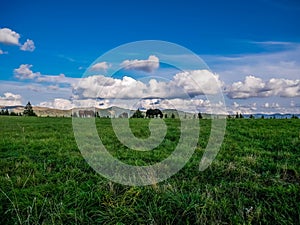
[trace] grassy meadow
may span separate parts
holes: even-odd
[[[74,138],[71,118],[8,117],[2,115],[0,122],[0,224],[274,224],[300,224],[300,119],[228,119],[224,142],[218,155],[209,168],[202,172],[198,170],[201,157],[205,149],[210,132],[211,120],[206,119],[200,120],[200,136],[197,148],[193,156],[183,169],[167,180],[158,184],[140,187],[126,186],[112,182],[98,174],[87,164],[79,151]],[[127,149],[117,139],[112,129],[110,119],[97,119],[96,120],[99,135],[113,156],[129,164],[136,165],[149,165],[166,158],[175,147],[180,135],[180,122],[175,119],[165,119],[168,129],[164,141],[155,149],[149,152],[138,152]],[[134,134],[142,139],[150,134],[148,128],[149,119],[131,119],[130,124]]]

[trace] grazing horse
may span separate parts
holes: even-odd
[[[163,112],[162,114],[161,110],[157,109],[148,109],[146,112],[146,117],[150,118],[154,118],[155,117],[153,116],[158,117],[159,114],[160,118],[163,118]]]
[[[95,115],[94,111],[90,110],[79,110],[79,117],[83,118],[90,117],[94,117]]]

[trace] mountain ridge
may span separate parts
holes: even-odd
[[[33,110],[38,116],[45,117],[49,116],[50,117],[71,117],[75,113],[79,114],[79,111],[93,111],[96,116],[97,111],[100,117],[126,117],[126,112],[129,118],[136,110],[129,109],[123,108],[116,106],[111,106],[107,108],[89,107],[75,107],[71,109],[59,109],[41,106],[33,106]],[[300,118],[300,114],[288,113],[248,113],[242,115],[246,118],[249,118],[251,114],[255,118],[278,118],[282,119],[286,118],[290,118],[294,115]],[[161,109],[161,111],[169,117],[174,113],[178,118],[178,115],[185,116],[190,118],[194,117],[198,113],[187,112],[179,110],[173,109]],[[22,113],[25,106],[20,105],[12,106],[4,106],[0,106],[0,110],[6,110],[6,108],[9,112]],[[217,116],[228,116],[229,114],[214,114],[202,113],[203,118],[208,118],[212,116],[212,115]],[[139,109],[145,113],[146,109]],[[235,118],[235,114],[231,114],[229,115]]]

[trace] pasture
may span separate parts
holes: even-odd
[[[114,183],[96,173],[86,162],[79,151],[74,138],[71,118],[8,117],[0,116],[0,224],[274,224],[300,224],[300,119],[228,119],[224,141],[220,151],[210,167],[203,172],[199,172],[199,162],[206,146],[210,132],[210,119],[194,120],[200,123],[200,137],[195,153],[183,169],[166,181],[152,185],[137,187]],[[138,152],[127,149],[118,140],[114,134],[110,120],[97,118],[96,122],[99,135],[112,155],[126,163],[134,165],[150,165],[167,157],[177,144],[180,133],[180,122],[175,119],[164,119],[168,128],[166,137],[159,147],[149,152]],[[149,136],[148,124],[150,119],[130,119],[130,126],[136,136],[141,138]]]

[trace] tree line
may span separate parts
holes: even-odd
[[[6,107],[5,111],[3,108],[0,112],[0,115],[5,116],[37,116],[32,107],[31,103],[29,101],[26,106],[25,105],[23,113],[19,112],[20,113],[17,113],[13,111],[9,112],[9,111]]]
[[[13,111],[9,112],[8,108],[0,110],[0,116],[37,116],[33,109],[32,105],[31,105],[30,101],[29,101],[24,108],[24,109],[23,113],[19,112],[20,113],[17,113]],[[161,110],[157,109],[149,109],[146,111],[146,115],[144,115],[138,108],[131,117],[132,118],[142,118],[146,117],[151,118],[157,117],[164,118],[168,118],[168,114],[163,114]],[[240,113],[237,112],[236,115],[228,115],[227,118],[230,119],[242,119],[246,117]],[[200,112],[198,113],[193,115],[193,118],[203,119],[203,117],[201,113]],[[94,115],[90,115],[91,117],[95,116],[100,118],[100,116],[98,112],[94,113],[93,111]],[[297,115],[293,114],[290,119],[299,119]],[[124,112],[120,118],[128,118],[127,112],[125,116]],[[248,119],[255,119],[254,115],[250,114]],[[173,119],[177,116],[173,113],[172,112],[171,117]],[[265,115],[261,115],[260,119],[265,119]],[[83,112],[86,118],[86,111],[79,112],[79,114]],[[270,119],[276,119],[275,116],[271,116]],[[77,117],[76,113],[73,115],[70,116]],[[79,117],[83,117],[80,114]],[[186,114],[185,117],[186,119]]]

